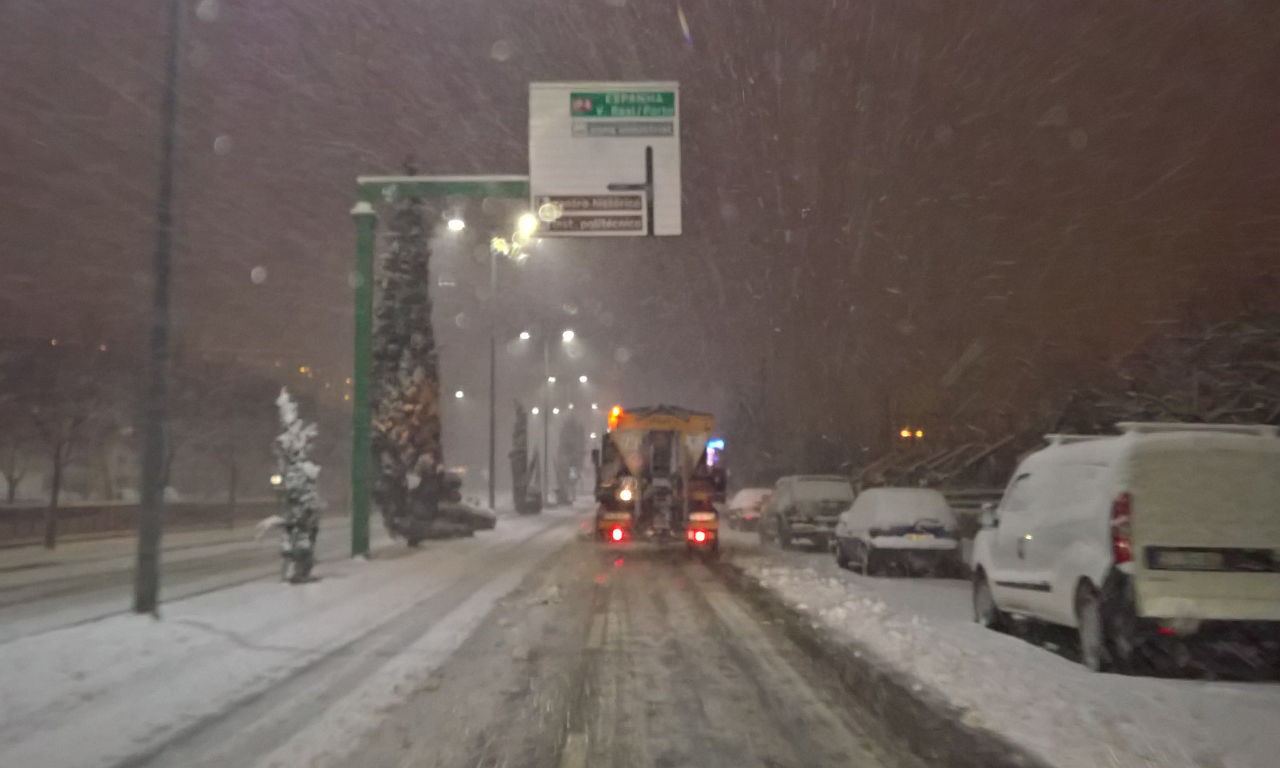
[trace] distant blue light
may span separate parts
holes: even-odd
[[[723,451],[725,447],[725,441],[722,439],[715,439],[708,442],[706,446],[708,450],[719,451]]]

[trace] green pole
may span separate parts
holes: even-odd
[[[351,545],[352,557],[367,556],[369,552],[369,528],[371,444],[370,381],[372,362],[373,264],[377,219],[376,211],[369,202],[361,201],[351,211],[357,230],[354,322],[353,420],[351,464]]]

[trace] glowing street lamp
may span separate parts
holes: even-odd
[[[464,399],[464,391],[460,389],[455,391],[454,396],[457,399]]]
[[[551,384],[552,384],[556,383],[557,379],[555,376],[548,376],[547,378],[547,382]]]
[[[588,383],[588,376],[584,374],[579,376],[578,379],[580,383],[584,384]]]
[[[572,329],[566,329],[561,333],[562,341],[567,343],[573,341],[576,335]]]
[[[527,331],[521,331],[519,335],[519,340],[529,340],[531,337],[531,332]]]
[[[556,407],[555,406],[552,410],[552,414],[555,415],[559,415],[560,412],[560,408]]]
[[[466,223],[461,217],[451,217],[447,223],[447,228],[452,232],[462,232],[466,227]]]
[[[517,222],[517,233],[522,237],[526,239],[531,238],[536,232],[538,228],[538,220],[536,216],[531,213],[525,213],[520,216]]]
[[[540,411],[540,409],[536,406],[534,406],[531,410],[531,414],[535,416],[539,415]]]

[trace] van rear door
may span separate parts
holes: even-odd
[[[1140,614],[1159,618],[1280,620],[1280,439],[1250,436],[1183,433],[1148,437],[1136,443],[1131,460],[1132,521],[1137,605]]]

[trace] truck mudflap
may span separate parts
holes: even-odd
[[[634,523],[632,513],[628,511],[603,511],[597,514],[597,537],[604,541],[621,542],[631,540]]]
[[[719,522],[717,514],[713,512],[693,512],[686,527],[685,536],[687,545],[691,551],[696,550],[703,550],[714,553],[719,550]]]

